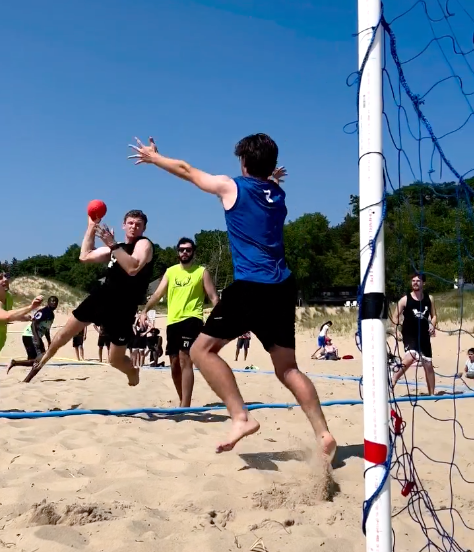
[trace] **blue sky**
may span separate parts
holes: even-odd
[[[357,10],[356,0],[307,0],[133,0],[68,0],[25,0],[20,4],[4,3],[0,20],[0,46],[2,51],[0,165],[3,228],[0,259],[38,254],[61,254],[70,243],[80,242],[85,228],[87,201],[102,198],[109,207],[107,222],[117,228],[125,211],[140,207],[149,215],[148,235],[162,246],[174,244],[183,235],[192,235],[202,229],[224,228],[224,216],[217,200],[149,166],[135,167],[127,158],[127,145],[136,135],[145,139],[152,133],[163,154],[184,159],[209,172],[237,175],[239,166],[233,155],[233,146],[244,134],[268,132],[279,144],[282,162],[291,173],[286,184],[290,220],[308,212],[321,211],[335,224],[346,214],[350,193],[358,193],[357,136],[344,134],[343,125],[355,119],[355,88],[347,88],[345,78],[357,68]],[[429,33],[420,10],[396,26],[401,54],[409,56],[423,48]],[[461,93],[454,86],[429,107],[439,126],[453,128],[466,110]],[[409,74],[415,91],[423,90],[440,75],[449,74],[438,50],[432,48]],[[472,155],[462,134],[449,140],[450,157],[464,172]],[[457,31],[469,42],[474,31],[474,22],[462,17]],[[387,11],[395,15],[414,2],[387,2]],[[446,115],[446,97],[456,114]]]

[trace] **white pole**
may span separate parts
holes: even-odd
[[[386,469],[377,465],[385,461],[388,453],[389,433],[388,383],[385,316],[383,307],[385,295],[385,271],[383,228],[375,242],[375,256],[367,279],[361,306],[361,327],[364,397],[364,436],[365,476],[365,493],[366,501],[371,498],[383,479]],[[359,105],[359,147],[360,215],[361,281],[366,273],[371,255],[369,244],[374,240],[382,218],[383,177],[382,150],[382,32],[379,26],[361,77]],[[392,552],[390,486],[389,477],[378,498],[373,502],[366,525],[366,551],[371,552]],[[372,40],[373,30],[378,24],[381,14],[381,0],[358,0],[359,60],[359,70]]]

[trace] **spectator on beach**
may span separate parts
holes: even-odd
[[[468,351],[468,359],[466,360],[464,373],[465,371],[465,377],[469,379],[474,379],[474,348],[470,348]]]
[[[339,360],[338,350],[336,346],[335,346],[330,338],[326,338],[326,344],[324,348],[324,359],[327,360]]]
[[[318,352],[322,349],[323,349],[322,354],[324,353],[324,348],[326,344],[326,340],[328,332],[330,327],[332,327],[332,321],[328,321],[321,325],[320,330],[318,337],[317,343],[318,347],[311,357],[312,359],[316,359],[316,356]]]

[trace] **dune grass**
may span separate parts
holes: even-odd
[[[37,295],[43,295],[46,301],[48,296],[54,295],[58,297],[59,301],[58,311],[65,312],[77,306],[85,297],[86,293],[61,282],[37,276],[21,276],[13,280],[10,286],[10,290],[13,296],[15,304],[19,306],[31,302]]]
[[[438,330],[449,332],[456,332],[461,328],[467,332],[474,333],[474,291],[465,291],[454,290],[434,295],[438,319]],[[297,331],[311,330],[315,336],[324,322],[330,320],[334,323],[330,333],[337,335],[353,335],[357,330],[358,307],[308,307],[297,309]],[[393,316],[396,310],[396,304],[392,303],[390,307],[390,315],[387,324],[387,330],[393,330]]]

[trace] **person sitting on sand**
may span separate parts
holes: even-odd
[[[333,344],[331,339],[327,338],[326,344],[324,350],[324,356],[325,360],[339,360],[338,350],[336,346]]]
[[[469,379],[474,379],[474,348],[470,348],[468,351],[468,359],[466,360],[464,373],[465,371],[465,377]]]
[[[316,359],[317,353],[322,349],[319,359],[324,357],[324,350],[326,343],[327,336],[329,329],[332,325],[332,321],[328,321],[321,325],[320,330],[318,337],[317,343],[318,347],[311,357],[312,359]]]

